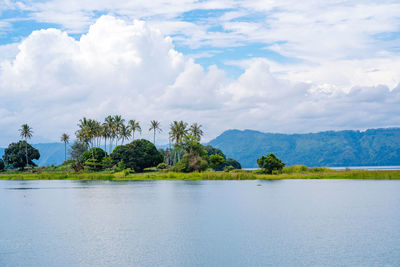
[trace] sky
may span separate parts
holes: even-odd
[[[326,0],[299,1],[295,0],[223,0],[219,1],[193,0],[160,1],[80,0],[28,0],[22,1],[0,0],[0,147],[19,139],[18,128],[27,122],[35,131],[31,143],[58,141],[64,132],[74,136],[79,118],[87,117],[103,121],[107,115],[121,114],[126,120],[135,119],[141,122],[143,131],[141,137],[151,139],[152,135],[148,131],[150,119],[160,121],[163,132],[157,136],[157,144],[167,144],[169,125],[173,120],[201,123],[204,131],[204,141],[211,140],[227,129],[251,129],[265,132],[284,133],[302,133],[334,130],[400,127],[400,1],[364,0],[360,1]]]

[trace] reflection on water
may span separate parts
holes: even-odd
[[[400,181],[318,180],[263,180],[259,181],[133,181],[116,182],[108,181],[0,181],[0,266],[242,266],[263,266],[267,265],[302,266],[319,265],[396,266],[400,257]]]

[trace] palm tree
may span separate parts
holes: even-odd
[[[32,128],[27,124],[23,124],[21,127],[20,132],[20,136],[25,139],[25,146],[26,162],[27,167],[28,165],[28,160],[27,143],[27,139],[30,139],[32,137],[33,133]]]
[[[66,153],[66,149],[67,143],[69,143],[70,136],[66,133],[63,133],[61,137],[61,141],[64,142],[65,146],[65,162],[67,159]]]
[[[172,121],[174,122],[170,124],[170,130],[169,134],[172,141],[175,141],[175,145],[178,145],[182,143],[183,139],[183,138],[187,133],[187,123],[186,123],[182,121]]]
[[[132,140],[134,140],[134,136],[136,131],[138,131],[141,135],[141,128],[139,124],[140,123],[135,120],[130,120],[128,123],[129,128],[132,135]]]
[[[122,125],[124,125],[124,121],[126,121],[119,115],[115,115],[113,118],[113,137],[116,138],[116,147],[118,140],[122,137],[119,135],[121,131]]]
[[[129,138],[131,135],[130,128],[124,124],[122,124],[120,128],[119,135],[122,140],[121,144],[123,145],[125,139],[129,139]]]
[[[203,134],[203,130],[202,132],[201,127],[203,126],[196,123],[193,123],[190,128],[189,130],[192,135],[197,138],[200,139]]]
[[[150,122],[150,126],[149,131],[152,131],[153,129],[154,136],[153,143],[155,146],[155,139],[156,131],[160,132],[163,130],[160,127],[160,122],[156,121],[157,120],[153,120]]]
[[[188,135],[187,134],[187,123],[186,123],[182,121],[172,121],[174,122],[170,124],[170,130],[169,134],[170,140],[175,141],[174,150],[174,161],[176,164],[176,158],[178,150],[180,150],[180,148],[182,144],[184,136]],[[178,154],[178,162],[179,160],[179,153]]]
[[[109,152],[110,154],[112,150],[113,139],[115,135],[114,126],[114,118],[110,115],[105,118],[105,121],[103,125],[105,127],[104,132],[105,130],[105,139],[108,138],[110,139]],[[103,136],[104,138],[104,135]]]

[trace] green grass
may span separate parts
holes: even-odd
[[[99,172],[74,172],[56,169],[42,169],[36,172],[26,172],[8,171],[4,173],[0,173],[0,180],[118,180],[175,180],[257,180],[302,179],[372,179],[379,180],[400,179],[400,170],[380,171],[352,170],[346,170],[338,171],[322,168],[305,168],[297,166],[292,166],[283,170],[282,173],[272,175],[262,174],[252,171],[247,171],[239,170],[231,172],[207,172],[183,173],[163,171],[156,171],[140,173],[130,173],[126,171],[116,172],[107,171]]]

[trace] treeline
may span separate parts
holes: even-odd
[[[126,170],[133,172],[141,172],[145,169],[151,167],[155,167],[159,170],[163,170],[167,169],[182,172],[204,171],[208,169],[228,171],[234,169],[241,169],[240,163],[230,157],[228,160],[221,150],[209,146],[205,146],[200,143],[203,133],[202,126],[197,123],[189,124],[182,121],[173,121],[169,126],[169,147],[165,149],[161,149],[157,150],[155,146],[156,134],[162,131],[160,122],[154,120],[150,122],[148,130],[153,132],[153,143],[147,140],[143,139],[134,140],[135,131],[141,133],[142,129],[138,121],[130,120],[127,125],[124,124],[125,120],[118,115],[114,116],[108,116],[102,124],[95,120],[84,118],[80,120],[78,124],[79,130],[75,132],[77,139],[71,147],[70,153],[72,158],[65,163],[70,165],[75,171],[86,170],[94,171],[109,170],[113,170],[117,171]],[[70,138],[64,138],[69,135],[63,134],[61,139],[66,145]],[[124,145],[124,141],[132,139],[130,143]],[[104,142],[104,149],[100,148],[103,140]]]
[[[70,135],[66,133],[61,134],[61,140],[65,146],[65,161],[62,166],[77,171],[101,171],[106,170],[136,172],[141,172],[147,168],[154,167],[160,170],[169,170],[183,172],[204,171],[208,169],[229,171],[235,169],[241,169],[240,163],[231,158],[227,158],[221,150],[209,146],[205,146],[200,143],[203,133],[202,125],[195,123],[191,124],[181,121],[173,121],[169,126],[169,148],[157,150],[155,145],[156,139],[156,134],[162,132],[161,123],[155,120],[150,122],[148,130],[153,133],[153,143],[144,139],[135,139],[135,133],[142,134],[142,127],[138,121],[134,120],[126,121],[119,115],[105,117],[104,123],[93,119],[83,118],[77,123],[78,129],[75,133],[76,138],[69,151],[70,158],[67,157],[67,145],[70,141]],[[0,171],[5,167],[9,169],[18,168],[22,170],[26,167],[32,167],[36,166],[33,160],[40,157],[39,152],[26,141],[31,138],[33,134],[32,128],[25,124],[21,127],[20,136],[26,140],[10,144],[3,157],[4,161],[0,160]]]

